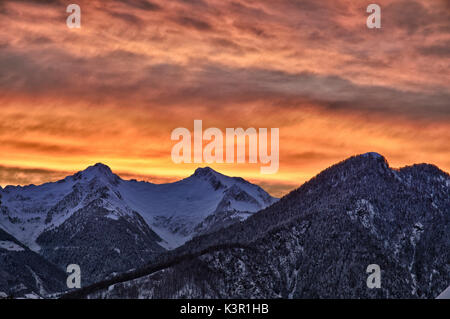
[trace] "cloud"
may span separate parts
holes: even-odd
[[[159,5],[153,2],[146,0],[129,0],[125,2],[125,3],[130,6],[136,7],[136,8],[148,11],[158,11],[162,9],[163,8]]]
[[[211,31],[213,30],[213,26],[209,23],[206,21],[197,18],[193,18],[188,16],[178,16],[173,19],[177,24],[178,24],[182,26],[188,27],[196,29],[200,31]]]
[[[450,56],[450,41],[448,41],[443,44],[438,44],[426,46],[422,46],[418,47],[418,52],[423,55],[430,56],[440,57],[445,58],[449,58]]]
[[[420,1],[415,1],[404,0],[400,1],[394,1],[390,4],[383,7],[383,19],[387,28],[391,28],[392,27],[400,29],[410,35],[417,33],[423,33],[427,35],[434,32],[439,32],[440,27],[444,25],[448,25],[448,20],[450,16],[449,10],[445,10],[446,2],[448,7],[448,1],[440,0],[433,0],[428,2]]]
[[[68,173],[64,172],[56,171],[44,169],[31,168],[27,168],[8,166],[0,165],[0,180],[2,184],[7,185],[31,185],[29,184],[39,185],[51,181],[55,181],[60,179],[64,177]]]
[[[304,170],[292,180],[303,181],[319,169],[315,162],[325,166],[355,152],[364,152],[366,147],[381,149],[404,162],[413,157],[427,161],[426,153],[439,164],[448,165],[445,138],[448,134],[450,90],[448,83],[450,18],[449,2],[444,0],[420,1],[387,0],[382,3],[382,30],[366,28],[366,4],[356,1],[279,0],[275,1],[213,0],[115,0],[109,1],[79,0],[82,11],[82,29],[70,31],[65,25],[67,1],[0,1],[0,98],[3,120],[0,124],[2,162],[17,166],[26,164],[64,170],[76,165],[110,159],[121,171],[139,175],[137,170],[152,166],[147,175],[172,178],[183,174],[168,163],[167,154],[171,144],[165,139],[175,127],[192,125],[193,118],[203,118],[208,124],[224,128],[228,125],[282,127],[286,143],[294,146],[284,148],[285,164],[293,170]],[[284,184],[295,173],[281,171]],[[72,153],[67,159],[51,155]]]

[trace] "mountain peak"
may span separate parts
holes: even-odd
[[[119,177],[113,173],[110,167],[102,163],[97,163],[96,165],[90,166],[84,170],[79,172],[73,176],[76,179],[87,179],[89,180],[93,178],[98,178],[103,179],[112,183],[117,183],[119,179]]]
[[[200,168],[202,167],[195,169],[194,177],[195,176],[208,176],[214,174],[220,174],[211,168],[207,167]]]
[[[368,152],[360,155],[361,157],[370,158],[381,159],[385,159],[383,158],[385,157],[380,154],[376,152]]]
[[[108,176],[113,175],[112,171],[109,166],[106,165],[102,163],[96,163],[96,164],[87,168],[84,172],[94,173],[96,175]]]
[[[389,164],[386,158],[382,155],[376,152],[370,152],[362,154],[351,157],[348,159],[343,161],[344,163],[348,162],[352,163],[356,162],[361,164],[364,165],[372,165],[369,163],[374,163],[381,164],[386,167],[389,167]]]

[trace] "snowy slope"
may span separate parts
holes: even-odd
[[[94,200],[102,200],[101,206],[112,212],[106,216],[113,220],[123,216],[132,216],[136,213],[144,218],[149,227],[161,237],[161,245],[167,248],[177,247],[196,234],[194,229],[208,216],[220,212],[217,205],[222,204],[222,210],[242,212],[242,215],[236,216],[237,220],[243,220],[242,216],[247,216],[277,201],[259,187],[251,184],[240,178],[233,178],[220,174],[209,168],[198,169],[193,175],[176,183],[162,184],[122,180],[103,164],[96,164],[81,172],[57,182],[36,186],[17,187],[8,186],[0,191],[3,197],[0,212],[0,225],[6,230],[35,251],[39,251],[40,247],[35,241],[44,232],[59,227],[75,213],[87,206]],[[227,205],[223,205],[223,199],[227,196]],[[233,189],[234,196],[230,196],[229,189]]]
[[[438,296],[437,299],[450,299],[450,286]]]
[[[178,246],[197,234],[195,229],[206,217],[226,211],[238,211],[247,216],[260,210],[277,201],[259,187],[249,183],[240,178],[234,178],[223,175],[209,168],[200,168],[191,176],[178,182],[169,184],[154,184],[132,181],[120,183],[118,190],[121,194],[127,206],[140,213],[153,230],[164,240],[163,246],[170,248]],[[222,204],[224,199],[228,201],[226,207]],[[241,216],[236,216],[236,220],[242,220]]]

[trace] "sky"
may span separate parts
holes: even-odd
[[[262,186],[273,195],[280,196],[297,187],[331,165],[354,155],[373,151],[384,155],[393,168],[426,162],[450,172],[450,0],[344,0],[340,1],[294,0],[121,0],[97,1],[78,0],[2,1],[0,6],[0,185],[26,185],[55,181],[98,162],[104,163],[120,176],[157,183],[170,182],[189,176],[198,167],[209,166],[227,175],[240,176]],[[202,120],[204,128],[280,128],[280,165],[277,174],[265,175],[260,174],[261,164],[175,164],[170,155],[175,142],[170,138],[174,128],[183,127],[193,131],[193,120]],[[374,2],[381,6],[381,29],[367,29],[367,6]],[[81,29],[68,29],[66,8],[71,2],[81,6]]]

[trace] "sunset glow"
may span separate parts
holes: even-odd
[[[196,168],[207,164],[173,164],[171,157],[171,132],[179,126],[193,130],[193,120],[202,120],[205,127],[230,128],[280,128],[280,170],[274,175],[260,175],[260,164],[215,164],[207,165],[226,175],[239,176],[262,186],[274,196],[280,196],[297,187],[327,167],[352,155],[373,151],[384,155],[394,168],[426,161],[450,172],[450,9],[448,1],[379,1],[383,11],[382,29],[374,30],[366,28],[366,1],[278,1],[224,0],[78,1],[82,11],[82,28],[78,30],[66,28],[66,6],[74,1],[1,1],[0,9],[0,185],[42,183],[56,180],[98,162],[104,163],[123,178],[133,178],[158,183],[174,181],[191,175]]]

